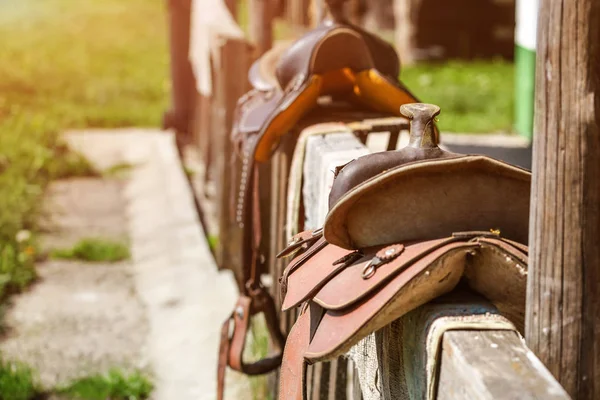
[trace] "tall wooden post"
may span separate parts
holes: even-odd
[[[422,0],[394,0],[394,11],[396,24],[395,33],[395,43],[402,65],[408,65],[416,63],[416,56],[414,53],[417,27],[415,23],[416,18],[414,16],[421,5]]]
[[[301,30],[309,24],[309,10],[310,0],[290,0],[286,3],[288,20],[292,26],[296,30]]]
[[[596,0],[540,0],[537,64],[531,223],[530,228],[530,266],[527,301],[526,340],[529,346],[540,358],[570,394],[577,399],[600,399],[600,2]]]
[[[313,27],[319,24],[324,19],[327,12],[326,6],[324,0],[312,0],[310,5],[310,9],[311,13],[310,18],[311,26]]]
[[[274,4],[268,0],[250,0],[249,5],[249,33],[256,50],[255,56],[257,57],[263,54],[272,47],[273,38],[272,31],[272,24],[274,9]]]
[[[196,92],[196,81],[189,58],[191,0],[167,0],[169,14],[168,18],[169,24],[170,58],[171,82],[172,86],[171,95],[171,108],[163,114],[163,129],[174,128],[178,133],[177,137],[179,142],[189,141],[193,127],[193,116],[195,108]]]

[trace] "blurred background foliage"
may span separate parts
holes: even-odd
[[[61,141],[58,133],[66,129],[92,127],[157,126],[168,101],[169,86],[165,4],[162,0],[35,0],[0,0],[0,147],[0,295],[19,290],[34,278],[35,237],[24,242],[16,239],[20,232],[35,232],[44,188],[52,179],[73,176],[89,175],[95,173],[85,159],[69,151]]]
[[[23,289],[35,278],[36,234],[44,190],[52,179],[97,174],[83,157],[68,150],[58,135],[65,129],[93,127],[158,126],[169,101],[170,90],[166,0],[0,0],[0,300]],[[513,119],[513,64],[505,61],[454,62],[409,66],[402,69],[401,80],[422,100],[440,105],[443,111],[439,125],[443,131],[485,133],[511,130]],[[0,363],[0,398],[11,398],[15,390],[29,398],[35,387],[29,371]],[[275,39],[291,39],[294,31],[282,20],[277,20],[274,29]],[[247,1],[240,0],[239,21],[244,29],[247,25]],[[258,339],[256,352],[264,351]],[[388,31],[383,37],[391,39]],[[23,379],[13,379],[15,374]]]
[[[162,0],[0,0],[0,145],[0,293],[19,289],[34,276],[32,265],[35,255],[35,241],[33,237],[26,245],[15,240],[20,231],[35,232],[35,224],[40,212],[40,199],[48,182],[55,178],[95,174],[94,170],[82,157],[69,151],[60,140],[59,132],[72,128],[139,126],[157,126],[168,104],[170,85],[168,65],[166,3]],[[411,66],[402,69],[401,79],[421,100],[441,105],[440,128],[446,131],[483,133],[487,132],[510,131],[512,123],[513,91],[513,65],[506,61],[456,62]],[[277,20],[274,27],[276,39],[290,39],[293,31],[281,20]],[[247,26],[246,2],[240,1],[239,18],[242,28]],[[23,275],[17,274],[19,266],[30,272]]]

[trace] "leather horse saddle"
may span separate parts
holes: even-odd
[[[256,162],[267,162],[283,135],[292,129],[300,119],[315,107],[322,96],[358,105],[362,108],[397,116],[400,105],[418,101],[398,80],[399,70],[398,56],[392,46],[375,36],[347,22],[328,20],[286,48],[275,48],[254,63],[249,72],[249,79],[254,88],[238,101],[232,133],[232,138],[242,159],[234,159],[233,165],[239,165],[240,169],[233,168],[232,174],[240,173],[231,180],[238,186],[233,215],[238,229],[231,235],[237,235],[242,246],[239,252],[241,268],[238,284],[241,295],[234,311],[223,325],[220,350],[218,394],[222,399],[224,374],[227,366],[250,375],[266,373],[278,367],[281,360],[281,353],[252,364],[246,363],[241,359],[251,316],[263,312],[274,348],[283,351],[284,340],[279,328],[274,302],[267,290],[260,283],[261,270],[260,237],[259,175]]]
[[[371,154],[357,159],[338,169],[330,195],[330,208],[323,229],[296,235],[281,255],[297,254],[280,279],[284,311],[301,305],[300,315],[287,338],[280,377],[279,399],[306,399],[306,364],[329,360],[345,353],[361,339],[416,308],[458,287],[467,288],[484,296],[519,329],[523,328],[528,255],[527,245],[530,183],[530,172],[484,156],[456,154],[444,151],[437,146],[433,124],[434,118],[440,111],[439,107],[427,104],[410,104],[401,106],[401,113],[411,120],[409,145],[401,150]]]
[[[255,62],[250,69],[248,77],[254,89],[240,100],[234,132],[235,140],[250,141],[249,151],[257,161],[263,162],[268,160],[280,137],[292,129],[301,118],[317,105],[319,97],[326,96],[357,104],[365,108],[397,116],[400,105],[417,101],[407,88],[398,81],[400,66],[398,56],[391,45],[374,35],[346,22],[327,20],[288,47],[279,46],[272,49]]]

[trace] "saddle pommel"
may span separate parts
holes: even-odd
[[[410,137],[409,146],[417,148],[433,148],[437,147],[437,136],[435,130],[435,117],[440,114],[440,107],[432,104],[418,103],[413,103],[409,104],[405,104],[400,107],[400,113],[411,121],[410,124]]]

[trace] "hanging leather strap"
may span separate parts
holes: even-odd
[[[258,375],[267,373],[279,367],[281,363],[285,338],[281,332],[274,300],[260,281],[260,254],[261,232],[258,168],[254,166],[251,171],[252,192],[247,197],[251,205],[251,218],[252,230],[246,228],[245,232],[251,232],[252,236],[244,234],[244,249],[251,248],[250,255],[245,255],[240,288],[241,293],[234,310],[222,326],[217,379],[217,400],[224,400],[225,373],[228,366],[233,369],[248,375]],[[258,313],[263,313],[275,355],[250,363],[244,362],[243,356],[252,317]]]
[[[283,361],[280,373],[279,388],[279,400],[302,400],[307,398],[306,393],[306,379],[307,363],[304,357],[305,352],[308,348],[310,339],[311,317],[310,309],[305,303],[303,311],[294,324],[288,336],[283,355]]]

